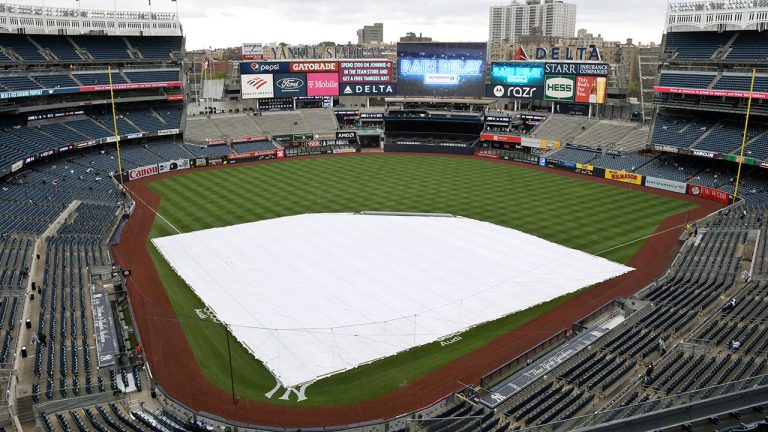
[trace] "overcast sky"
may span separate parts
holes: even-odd
[[[383,21],[386,41],[394,41],[409,31],[420,33],[440,41],[482,41],[488,38],[488,6],[509,3],[505,1],[485,0],[382,0],[378,1],[298,0],[178,0],[177,4],[169,0],[152,0],[152,10],[175,11],[177,5],[187,39],[187,49],[236,46],[244,42],[258,42],[315,43],[328,40],[339,43],[356,42],[356,32],[362,25]],[[661,42],[667,0],[575,0],[578,6],[577,17],[577,28],[585,28],[610,40],[624,40],[631,37],[636,42]],[[148,10],[148,0],[81,0],[81,8],[112,9],[116,3],[117,9]],[[45,6],[77,7],[76,0],[44,0]],[[7,0],[11,3],[42,4],[43,0]]]

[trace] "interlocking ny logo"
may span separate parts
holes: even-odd
[[[261,88],[267,84],[267,81],[261,78],[254,78],[247,81],[247,84],[257,90],[261,89]]]
[[[306,393],[307,388],[312,384],[311,382],[303,384],[297,387],[283,387],[281,383],[278,381],[273,389],[269,392],[264,395],[269,399],[272,399],[281,388],[285,388],[285,391],[279,399],[282,400],[290,400],[291,393],[297,395],[297,402],[301,402],[307,400]]]

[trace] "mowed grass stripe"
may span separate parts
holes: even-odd
[[[148,186],[162,198],[159,212],[175,226],[185,232],[305,213],[374,211],[431,212],[451,213],[517,229],[575,249],[596,253],[652,233],[664,218],[694,208],[689,203],[588,181],[482,160],[433,157],[379,155],[381,156],[309,159],[189,173],[156,181]],[[320,381],[309,387],[303,406],[329,406],[371,399],[388,393],[463,356],[564,302],[574,293],[525,311],[518,312],[462,333],[462,342],[443,347],[438,344],[426,345]],[[197,319],[194,310],[205,307],[150,244],[149,248],[172,303],[197,359],[207,377],[224,390],[230,389],[225,330],[211,321]],[[237,395],[267,402],[265,395],[276,383],[268,370],[239,344],[232,344]],[[605,254],[605,258],[627,263],[644,242],[637,242]],[[151,233],[152,238],[176,234],[157,217]],[[272,399],[271,403],[292,405],[296,403]],[[301,263],[281,263],[288,268]]]

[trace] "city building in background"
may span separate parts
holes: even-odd
[[[526,0],[525,2],[514,0],[510,5],[492,6],[489,13],[489,44],[517,43],[520,36],[534,34],[539,31],[542,36],[573,37],[576,29],[576,4],[564,2],[560,0]]]
[[[399,41],[402,42],[432,42],[432,38],[430,37],[424,36],[420,32],[417,36],[415,33],[411,32],[407,32],[405,36],[401,37],[400,37]]]
[[[372,25],[366,25],[361,29],[357,30],[358,44],[363,45],[380,44],[384,42],[384,28],[383,23],[375,23]]]

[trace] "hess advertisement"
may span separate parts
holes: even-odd
[[[547,75],[545,81],[545,89],[544,100],[562,101],[574,101],[575,89],[575,82],[576,80],[574,76],[557,75],[551,76]]]
[[[477,97],[485,95],[485,74],[487,50],[487,43],[398,43],[398,94],[404,96]]]

